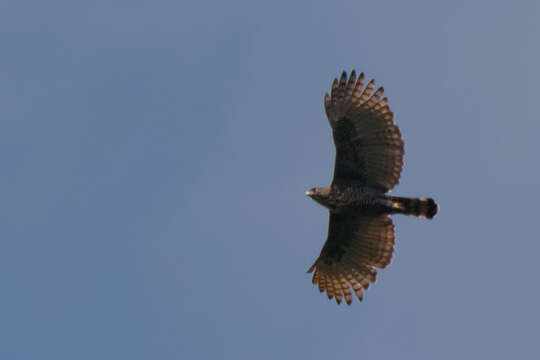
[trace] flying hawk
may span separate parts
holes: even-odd
[[[319,291],[326,292],[329,299],[335,298],[338,304],[344,299],[350,306],[353,292],[362,301],[363,293],[376,278],[376,268],[384,268],[390,263],[394,246],[394,227],[389,214],[402,214],[426,217],[432,220],[439,208],[432,198],[406,198],[386,195],[399,181],[403,164],[404,144],[399,129],[395,124],[386,98],[382,98],[383,88],[375,89],[374,79],[364,87],[364,73],[357,77],[354,69],[349,77],[343,72],[339,81],[334,79],[330,95],[326,94],[324,100],[325,109],[333,134],[336,150],[334,177],[330,187],[309,189],[305,194],[330,210],[328,238],[318,258],[308,272],[313,274],[312,284],[318,284]]]

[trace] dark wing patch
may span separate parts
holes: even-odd
[[[338,214],[330,213],[328,237],[319,257],[308,271],[309,273],[314,272],[312,282],[317,285],[321,292],[326,292],[329,299],[335,298],[338,304],[344,299],[350,305],[352,301],[352,291],[361,301],[363,297],[363,291],[368,289],[370,283],[376,281],[376,268],[384,268],[390,263],[394,247],[394,227],[391,219],[388,215],[367,216],[352,213]]]
[[[398,183],[403,165],[404,145],[399,128],[395,124],[386,98],[381,98],[384,91],[382,87],[373,92],[375,85],[373,79],[364,87],[364,76],[362,72],[357,80],[354,70],[348,79],[344,71],[340,80],[334,79],[330,95],[325,94],[325,108],[333,133],[336,150],[336,157],[333,183],[353,181],[367,186],[379,189],[385,192],[391,189]]]

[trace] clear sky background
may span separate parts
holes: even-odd
[[[539,359],[540,310],[539,265],[540,109],[540,3],[536,1],[209,1],[1,1],[0,9],[0,359],[394,359]],[[334,77],[353,68],[383,84],[406,143],[405,167],[394,195],[435,197],[441,211],[433,221],[395,215],[396,249],[391,266],[381,272],[362,303],[338,306],[317,291],[306,271],[319,253],[327,234],[327,211],[303,194],[308,187],[328,185],[332,177],[334,150],[322,100]]]

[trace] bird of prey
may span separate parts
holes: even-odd
[[[390,263],[394,247],[394,227],[389,214],[402,214],[418,216],[433,219],[439,208],[432,198],[408,198],[385,195],[398,183],[403,164],[404,144],[399,129],[394,122],[386,97],[382,98],[383,88],[375,89],[374,79],[364,85],[365,78],[363,72],[357,78],[354,69],[348,78],[344,71],[339,80],[334,79],[330,95],[326,94],[324,100],[325,109],[333,134],[336,151],[333,181],[328,188],[312,188],[305,194],[329,210],[329,227],[327,239],[318,258],[308,271],[313,274],[312,283],[318,285],[320,292],[326,292],[329,299],[335,298],[339,305],[343,299],[350,305],[353,291],[361,302],[363,293],[376,278],[376,268],[384,268]]]

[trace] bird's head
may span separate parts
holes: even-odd
[[[310,190],[306,191],[306,195],[310,197],[314,200],[319,203],[324,204],[325,202],[324,200],[328,198],[330,192],[330,188],[321,188],[315,187],[317,188],[308,189]]]

